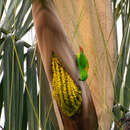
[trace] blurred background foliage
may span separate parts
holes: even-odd
[[[117,38],[117,46],[119,51],[118,53],[117,60],[117,64],[115,82],[115,91],[114,96],[115,94],[114,100],[114,104],[113,111],[115,124],[115,130],[120,129],[127,121],[127,126],[128,124],[128,118],[130,121],[130,113],[129,115],[130,107],[130,1],[128,0],[123,0],[119,1],[117,0],[113,0],[113,12],[114,20],[116,28],[120,28],[119,27],[118,22],[119,20],[121,24],[120,30],[122,31],[121,44],[119,47],[118,37],[120,37],[119,35]],[[124,122],[122,121],[127,120]],[[120,29],[116,29],[118,30]],[[123,127],[122,129],[124,129]]]
[[[58,125],[52,104],[49,90],[48,83],[43,67],[41,63],[41,59],[37,49],[36,48],[36,43],[29,41],[24,41],[23,38],[27,36],[27,33],[31,31],[33,27],[32,15],[31,10],[31,0],[0,0],[0,115],[2,114],[2,110],[4,110],[5,120],[4,126],[4,130],[27,130],[27,126],[29,130],[36,130],[41,127],[44,130],[59,130]],[[128,126],[130,118],[129,110],[130,108],[130,0],[113,0],[112,3],[113,15],[114,21],[113,28],[116,27],[118,33],[118,28],[122,29],[121,45],[119,47],[118,35],[117,35],[117,58],[116,73],[115,82],[113,114],[112,127],[114,130],[123,129]],[[119,26],[118,21],[120,21],[121,27]],[[43,85],[45,87],[39,87]]]

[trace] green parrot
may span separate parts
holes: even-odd
[[[88,76],[88,72],[89,64],[86,56],[85,55],[82,47],[80,47],[80,52],[77,56],[77,61],[78,67],[80,71],[80,79],[83,81],[87,80]]]

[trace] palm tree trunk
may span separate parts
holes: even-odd
[[[39,0],[35,0],[33,3],[33,9],[32,7],[34,23],[36,31],[36,33],[38,41],[38,45],[42,59],[42,60],[48,80],[49,80],[51,92],[55,90],[52,90],[52,83],[53,79],[51,67],[52,63],[53,53],[56,55],[63,66],[65,73],[70,76],[72,82],[76,85],[76,87],[80,89],[82,94],[82,104],[80,108],[81,111],[79,115],[75,117],[69,117],[63,113],[62,109],[56,104],[55,100],[53,100],[54,105],[60,127],[61,130],[65,129],[66,130],[81,130],[79,129],[86,130],[97,130],[98,125],[97,124],[97,117],[95,109],[91,95],[88,86],[85,82],[79,80],[80,78],[80,74],[76,61],[76,57],[71,47],[70,43],[62,25],[55,9],[55,7],[53,1],[51,0],[46,1],[46,4],[43,9],[42,5]],[[63,121],[64,127],[63,129],[62,121]]]
[[[77,0],[79,1],[71,0],[66,1],[62,0],[56,0],[56,5],[58,12],[66,30],[70,40],[72,41],[72,46],[76,53],[78,52],[78,45],[80,44],[86,50],[86,54],[88,58],[90,68],[89,69],[87,82],[89,86],[94,102],[98,116],[99,125],[102,130],[109,130],[110,128],[110,124],[112,117],[112,112],[114,93],[114,83],[116,56],[116,44],[113,19],[112,12],[112,8],[111,1],[109,0]]]

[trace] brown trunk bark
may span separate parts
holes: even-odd
[[[90,68],[89,69],[87,82],[89,86],[94,102],[98,116],[99,124],[102,129],[103,130],[109,130],[110,128],[110,123],[112,118],[113,96],[113,87],[114,75],[116,59],[116,45],[115,41],[114,28],[112,31],[113,25],[113,21],[112,10],[111,1],[109,0],[95,0],[95,4],[94,5],[94,0],[65,0],[67,1],[61,0],[55,0],[56,5],[58,12],[66,30],[70,40],[72,44],[72,46],[76,53],[78,52],[79,46],[80,44],[86,50],[86,54],[88,59]],[[97,20],[97,14],[98,14],[100,21],[101,25],[100,29],[98,18]],[[102,28],[103,34],[102,36],[101,30]],[[96,9],[97,7],[97,13],[96,15]],[[76,27],[79,27],[77,31]],[[104,38],[103,40],[103,36],[104,34]],[[105,39],[105,44],[104,42]]]
[[[76,57],[72,49],[69,41],[62,25],[57,14],[54,5],[53,7],[53,2],[48,0],[47,5],[46,3],[46,8],[43,8],[39,1],[35,0],[33,3],[33,8],[32,8],[34,23],[36,31],[36,33],[38,41],[38,45],[42,59],[46,74],[50,84],[50,88],[52,92],[51,83],[52,83],[51,66],[52,52],[54,52],[64,66],[65,69],[69,74],[75,83],[77,87],[80,87],[82,92],[82,99],[81,114],[77,117],[73,118],[73,119],[68,117],[61,112],[58,111],[58,108],[54,99],[53,100],[54,105],[60,127],[61,130],[65,129],[66,130],[81,130],[79,129],[86,130],[97,130],[97,118],[95,109],[91,96],[88,86],[85,82],[78,80],[80,79],[80,75],[79,70],[76,63]],[[62,122],[63,120],[63,124],[62,126]]]

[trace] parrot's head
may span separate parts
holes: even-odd
[[[80,53],[84,53],[83,49],[80,45],[79,49],[80,47]]]

